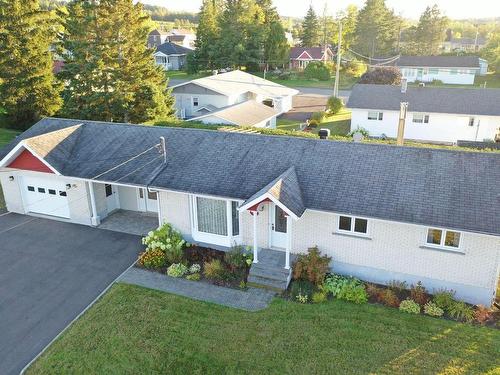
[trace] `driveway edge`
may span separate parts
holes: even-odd
[[[32,359],[24,366],[20,372],[20,375],[23,375],[28,368],[57,340],[62,334],[88,310],[111,288],[113,284],[114,284],[127,272],[135,265],[136,261],[135,261],[111,282],[96,298],[92,301],[72,320],[68,324]]]

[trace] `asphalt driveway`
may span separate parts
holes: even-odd
[[[0,375],[17,374],[36,355],[117,277],[134,262],[140,249],[140,238],[136,236],[83,226],[14,214],[0,215]]]

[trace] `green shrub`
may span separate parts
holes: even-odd
[[[321,303],[326,302],[327,298],[327,293],[324,291],[316,291],[318,292],[314,292],[312,296],[312,302],[315,303]]]
[[[379,301],[385,305],[391,307],[397,307],[400,305],[400,301],[394,290],[390,289],[384,289],[380,294]]]
[[[429,300],[429,296],[428,296],[426,288],[424,287],[420,281],[415,285],[412,285],[410,289],[410,295],[411,299],[415,301],[417,303],[422,306],[426,304]]]
[[[327,111],[330,113],[335,114],[339,113],[343,106],[343,103],[341,99],[334,96],[330,96],[328,99],[327,104]]]
[[[347,134],[348,137],[353,137],[355,133],[359,133],[363,135],[363,137],[367,138],[369,137],[369,133],[367,129],[358,126],[357,128],[352,130],[352,131]]]
[[[319,111],[321,112],[316,112],[312,113],[311,117],[310,118],[310,124],[312,120],[319,124],[323,122],[325,120],[326,116],[325,112],[323,111]]]
[[[233,246],[230,251],[226,252],[224,258],[229,267],[234,270],[239,269],[243,269],[252,265],[253,259],[253,254],[251,250],[242,246]]]
[[[138,259],[138,263],[146,268],[159,268],[165,266],[165,259],[164,252],[158,249],[149,250],[144,252],[140,254]]]
[[[222,260],[216,259],[213,260],[209,262],[204,262],[204,274],[206,278],[214,280],[221,280],[225,278],[225,275],[226,271],[224,266],[221,261]]]
[[[437,317],[441,317],[444,313],[444,311],[434,303],[429,301],[424,306],[424,313],[427,315]]]
[[[395,85],[399,85],[401,82],[401,73],[398,67],[384,67],[382,68],[375,68],[364,73],[361,77],[359,84],[372,84]]]
[[[198,273],[193,273],[186,276],[187,281],[188,280],[195,281],[199,281],[200,279],[200,274]]]
[[[358,304],[366,303],[368,300],[368,295],[366,291],[365,286],[361,284],[350,282],[341,289],[337,296],[338,299],[344,300]]]
[[[307,254],[299,254],[296,259],[293,265],[293,278],[296,280],[307,280],[316,285],[321,285],[323,282],[330,266],[331,258],[325,255],[322,256],[317,246],[309,249]]]
[[[366,64],[360,61],[355,60],[351,60],[345,64],[344,69],[345,73],[352,76],[357,78],[360,77],[366,72],[367,68]]]
[[[309,120],[308,126],[311,127],[316,128],[319,124],[320,123],[316,120]]]
[[[182,237],[179,231],[175,230],[170,224],[166,223],[161,227],[153,231],[149,232],[147,236],[142,239],[142,243],[146,246],[146,251],[154,249],[158,249],[164,252],[166,261],[168,264],[179,263],[182,261],[184,248],[190,246]]]
[[[323,286],[324,290],[336,297],[338,294],[344,287],[346,285],[350,282],[350,278],[335,274],[331,274],[326,277]]]
[[[300,296],[306,296],[308,300],[310,300],[312,296],[314,289],[314,285],[310,282],[306,280],[296,280],[291,283],[290,290],[290,296],[293,300],[297,300],[299,295]]]
[[[471,322],[474,318],[474,311],[472,307],[461,301],[454,301],[448,308],[447,312],[449,316],[456,320],[460,321]]]
[[[170,265],[167,270],[167,275],[173,277],[181,277],[185,275],[188,271],[188,267],[181,263],[175,263],[171,265]]]
[[[304,76],[308,79],[316,79],[322,81],[326,81],[330,79],[330,71],[328,67],[322,62],[312,61],[307,66],[304,71]]]
[[[455,301],[454,297],[455,295],[455,291],[441,290],[437,292],[433,295],[433,297],[432,302],[438,307],[442,309],[447,313],[450,307]]]
[[[399,310],[403,312],[414,314],[419,314],[421,310],[421,308],[419,304],[414,301],[410,299],[405,299],[407,300],[402,301],[399,307]]]

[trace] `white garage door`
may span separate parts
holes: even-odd
[[[22,180],[21,186],[24,199],[24,203],[26,211],[65,218],[69,218],[70,216],[69,208],[66,189],[66,184],[63,182],[50,180],[52,179],[24,177]]]

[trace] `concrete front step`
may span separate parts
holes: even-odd
[[[290,270],[282,269],[280,268],[276,269],[256,267],[256,265],[252,265],[252,267],[250,271],[250,275],[254,275],[255,276],[278,280],[287,280],[290,274]]]
[[[249,275],[248,280],[249,283],[266,287],[282,291],[286,289],[288,285],[287,284],[287,280],[281,280],[271,279],[266,277],[262,277],[253,275]]]

